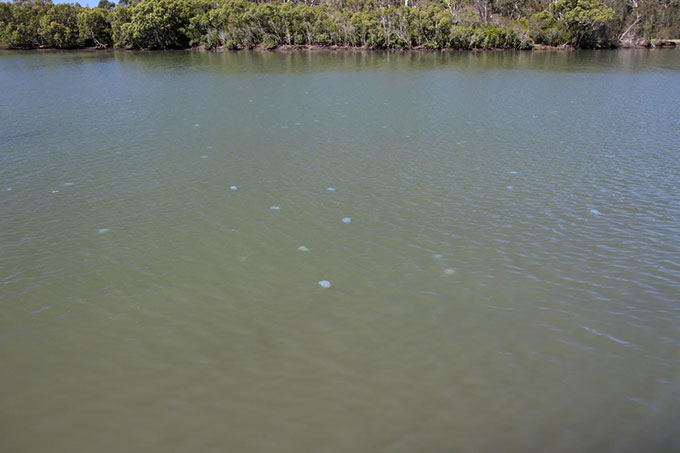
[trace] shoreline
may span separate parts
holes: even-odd
[[[94,47],[72,48],[67,49],[54,47],[24,48],[0,47],[1,51],[93,51],[98,52],[105,51],[129,51],[152,52],[174,51],[213,52],[241,52],[245,51],[262,52],[297,52],[308,51],[317,52],[322,51],[345,52],[463,52],[483,52],[516,51],[520,52],[533,51],[551,51],[570,52],[584,50],[610,50],[633,49],[675,49],[680,48],[680,39],[651,39],[645,44],[625,44],[618,46],[602,46],[591,49],[580,49],[567,44],[559,46],[552,46],[540,44],[535,44],[530,48],[526,49],[506,48],[455,48],[451,47],[437,48],[429,48],[425,46],[397,48],[386,48],[343,46],[306,45],[281,45],[270,49],[260,45],[249,48],[239,49],[231,49],[225,46],[209,48],[205,46],[200,46],[172,49],[138,49],[130,47]]]

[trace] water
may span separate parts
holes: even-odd
[[[398,53],[0,52],[0,451],[140,451],[663,451],[680,450],[680,141],[680,51],[625,50],[602,52]]]

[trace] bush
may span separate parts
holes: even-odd
[[[459,49],[531,48],[534,42],[550,45],[570,44],[577,47],[589,47],[614,44],[621,33],[632,25],[628,36],[666,38],[675,37],[680,20],[680,0],[658,0],[664,3],[636,2],[634,7],[617,2],[616,22],[614,11],[600,0],[556,0],[546,9],[526,18],[541,2],[488,1],[486,5],[516,20],[493,16],[493,24],[481,24],[473,0],[421,1],[416,7],[406,7],[396,0],[378,6],[374,0],[346,0],[313,6],[294,0],[281,3],[276,0],[171,0],[150,0],[122,1],[115,7],[107,0],[100,0],[101,8],[86,8],[65,4],[54,5],[46,0],[16,0],[20,3],[0,2],[0,46],[16,48],[54,47],[73,48],[86,46],[155,49],[182,48],[202,44],[209,48],[224,46],[231,49],[251,48],[258,45],[269,49],[281,45],[345,45],[375,48],[408,48],[421,46],[432,49],[451,47]]]
[[[190,18],[190,6],[186,0],[142,0],[131,7],[131,22],[122,26],[128,43],[135,48],[160,49],[185,48],[189,45],[190,40],[187,34]]]
[[[88,9],[84,8],[79,14],[77,19],[78,23],[80,44],[87,46],[94,46],[104,48],[112,46],[113,42],[110,23],[108,21],[108,12],[100,8]]]

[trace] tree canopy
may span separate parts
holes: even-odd
[[[171,49],[202,45],[208,48],[223,47],[234,49],[261,47],[321,45],[378,48],[507,48],[524,49],[539,44],[587,47],[618,45],[621,41],[643,43],[652,38],[676,38],[680,36],[680,0],[286,0],[121,0],[117,5],[107,0],[100,0],[96,8],[82,7],[78,4],[53,4],[48,0],[17,0],[13,3],[0,2],[0,46],[7,48],[44,48],[123,47],[143,49]]]

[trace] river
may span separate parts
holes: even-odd
[[[86,52],[0,52],[0,450],[9,452],[230,451],[324,452],[575,451],[680,451],[680,96],[680,50],[623,50],[566,52]]]

